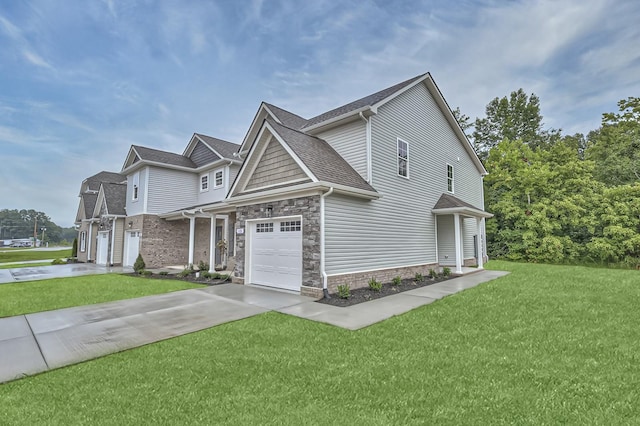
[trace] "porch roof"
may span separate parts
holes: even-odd
[[[490,218],[494,215],[476,207],[471,204],[461,200],[460,199],[449,194],[443,193],[432,210],[432,214],[440,215],[453,214],[457,213],[465,216],[481,218]]]

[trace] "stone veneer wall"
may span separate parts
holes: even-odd
[[[134,230],[141,231],[140,253],[144,260],[147,268],[156,268],[171,265],[186,265],[188,261],[189,229],[189,224],[188,220],[167,221],[154,215],[145,215],[127,217],[125,221],[125,231]],[[128,226],[128,222],[132,222],[132,227]]]
[[[415,266],[401,267],[377,270],[358,273],[352,273],[330,276],[328,278],[328,289],[330,293],[337,293],[337,286],[345,284],[349,285],[351,289],[355,289],[367,287],[370,279],[374,278],[378,281],[385,283],[390,282],[394,277],[399,276],[403,278],[413,278],[417,272],[424,276],[428,275],[429,269],[440,271],[441,269],[437,263]]]
[[[276,221],[278,217],[300,215],[302,216],[303,269],[301,294],[318,293],[322,296],[322,281],[320,271],[320,195],[275,201],[259,204],[238,207],[236,211],[236,229],[245,228],[244,234],[236,234],[236,266],[234,274],[234,282],[244,282],[245,250],[245,240],[247,232],[245,221],[253,219],[268,219],[267,213],[267,206],[272,206],[272,216]]]

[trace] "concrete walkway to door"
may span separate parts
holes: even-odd
[[[249,317],[271,310],[352,330],[360,329],[435,301],[441,298],[508,274],[500,271],[481,271],[469,275],[346,308],[316,303],[313,299],[286,292],[247,285],[227,284],[197,289],[186,290],[125,300],[10,317],[0,318],[0,383],[45,371],[212,327],[216,325]]]

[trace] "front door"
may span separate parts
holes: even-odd
[[[101,265],[106,265],[108,257],[108,250],[109,232],[103,232],[98,233],[97,239],[97,243],[96,264]]]
[[[134,264],[139,253],[139,242],[141,233],[138,231],[130,231],[126,232],[125,239],[126,239],[125,243],[126,249],[125,261],[123,262],[123,266],[127,266],[132,267]]]

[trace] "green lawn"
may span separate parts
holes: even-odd
[[[113,274],[104,275],[90,275],[78,277],[14,283],[0,285],[0,317],[12,316],[22,314],[104,302],[132,298],[184,289],[203,287],[181,281],[165,280],[158,280]]]
[[[52,263],[48,261],[48,262],[27,263],[11,264],[0,264],[0,269],[7,269],[22,268],[29,267],[46,266],[50,266],[53,264]]]
[[[0,416],[5,424],[346,424],[350,425],[461,424],[640,424],[640,308],[640,272],[491,262],[489,268],[512,270],[512,274],[356,332],[275,313],[269,313],[0,386]]]
[[[0,252],[0,263],[13,262],[18,262],[34,260],[52,259],[61,258],[66,258],[71,256],[71,249],[64,249],[62,250],[41,251],[37,250],[18,250],[4,251]]]

